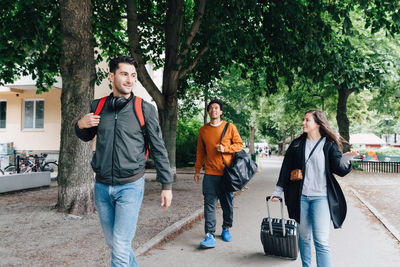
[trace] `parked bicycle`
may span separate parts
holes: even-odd
[[[57,161],[46,161],[47,154],[40,154],[40,156],[35,155],[33,156],[28,156],[24,158],[20,157],[16,158],[17,165],[12,164],[6,167],[3,171],[7,174],[20,173],[39,172],[42,171],[51,173],[51,178],[56,180],[58,173],[58,165]]]

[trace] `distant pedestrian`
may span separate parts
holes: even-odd
[[[323,112],[316,110],[310,110],[305,113],[303,123],[303,134],[292,142],[287,151],[282,165],[277,185],[271,197],[272,201],[279,201],[273,196],[280,196],[284,190],[286,204],[288,209],[289,217],[296,220],[299,224],[298,228],[299,236],[299,246],[303,267],[311,266],[311,232],[313,236],[316,253],[317,267],[331,267],[331,256],[329,243],[330,227],[331,219],[335,228],[340,228],[345,218],[347,209],[345,199],[341,189],[333,174],[344,176],[351,171],[350,160],[358,153],[354,151],[342,154],[342,139],[331,129]]]
[[[91,164],[95,174],[94,199],[106,242],[111,250],[111,266],[127,266],[131,267],[138,266],[132,247],[132,241],[135,234],[137,222],[144,192],[146,152],[145,141],[141,126],[135,115],[134,101],[136,97],[132,91],[136,82],[137,73],[136,69],[137,65],[133,58],[126,56],[118,56],[110,61],[110,71],[108,76],[112,84],[112,92],[106,99],[99,115],[93,114],[99,105],[100,99],[92,101],[90,112],[80,119],[75,126],[76,135],[84,141],[90,141],[96,136],[96,149]],[[161,198],[161,205],[165,210],[170,206],[172,198],[172,177],[166,149],[163,141],[155,107],[149,103],[142,101],[142,109],[155,166],[162,185]]]
[[[222,156],[227,165],[230,165],[234,154],[242,149],[243,143],[241,138],[236,128],[233,124],[229,124],[224,138],[220,144],[221,135],[227,122],[220,119],[223,112],[223,103],[218,100],[212,100],[207,107],[208,113],[210,117],[210,123],[207,124],[200,128],[198,136],[196,161],[195,166],[195,173],[194,180],[200,184],[200,171],[204,165],[205,174],[203,178],[202,190],[204,197],[205,235],[205,240],[199,243],[202,248],[212,248],[216,246],[215,236],[216,226],[216,210],[217,202],[219,199],[223,213],[223,220],[221,237],[225,242],[230,242],[232,238],[229,231],[232,226],[233,220],[233,194],[224,190],[221,185],[221,180],[225,166],[222,159]]]
[[[270,147],[268,150],[269,159],[270,158],[272,157],[272,151]]]

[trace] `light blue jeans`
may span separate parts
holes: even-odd
[[[312,232],[316,253],[317,267],[331,267],[331,256],[329,243],[330,227],[330,211],[327,196],[309,196],[301,195],[301,202],[300,223],[298,227],[299,233],[299,246],[301,257],[303,267],[312,267],[311,238],[311,234]]]
[[[134,182],[122,185],[112,186],[96,182],[94,191],[95,203],[98,213],[106,242],[111,250],[111,267],[122,266],[136,267],[138,264],[132,248],[132,241],[134,237],[139,213],[143,197],[144,190],[145,178],[143,177]]]

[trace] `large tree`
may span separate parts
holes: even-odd
[[[182,0],[166,1],[136,1],[132,0],[111,2],[107,1],[95,0],[95,25],[99,46],[103,52],[102,56],[111,56],[123,52],[132,54],[139,65],[137,69],[139,80],[157,104],[160,122],[172,169],[175,173],[176,159],[175,149],[178,108],[178,90],[180,85],[197,66],[206,54],[215,57],[208,63],[215,68],[202,69],[212,73],[217,73],[224,62],[229,62],[242,51],[249,49],[256,49],[256,43],[251,42],[252,37],[249,33],[253,31],[252,25],[257,24],[257,1],[222,1],[212,0],[186,1]],[[153,62],[156,68],[163,68],[163,78],[162,87],[158,88],[149,74],[145,66],[147,62]],[[254,19],[248,21],[249,17]]]
[[[55,77],[61,74],[63,85],[61,100],[62,111],[61,140],[58,177],[59,191],[57,207],[59,211],[77,214],[90,213],[94,211],[93,194],[93,173],[90,167],[89,161],[92,155],[92,143],[83,143],[76,138],[74,132],[74,122],[87,111],[94,94],[95,70],[92,25],[92,6],[91,1],[48,1],[44,0],[10,1],[6,0],[0,2],[0,32],[1,36],[0,49],[0,84],[11,83],[18,77],[25,75],[31,75],[33,79],[36,79],[37,93],[49,90],[55,81]]]
[[[278,76],[284,76],[286,84],[291,88],[297,77],[311,79],[313,83],[320,85],[322,95],[337,95],[337,123],[339,127],[339,132],[348,142],[349,138],[349,120],[347,116],[347,101],[349,96],[366,88],[371,89],[379,87],[384,79],[383,74],[387,68],[388,59],[386,54],[376,49],[377,39],[374,34],[381,29],[388,33],[395,33],[399,31],[400,18],[398,1],[392,2],[372,1],[301,1],[297,3],[293,1],[271,1],[269,7],[263,10],[263,17],[271,23],[264,23],[265,47],[271,47],[265,58],[267,63],[273,63],[272,67],[267,69],[273,71],[271,88],[277,85]],[[355,18],[364,22],[361,27],[355,27],[353,23],[354,14],[363,14]],[[345,144],[345,151],[349,150],[349,145]],[[277,53],[280,49],[286,52]],[[272,75],[266,73],[267,77]]]
[[[354,1],[350,0],[312,1],[271,0],[267,1],[245,0],[228,1],[222,0],[173,0],[169,1],[125,0],[93,0],[93,14],[89,7],[91,2],[83,2],[84,8],[76,5],[75,10],[63,9],[68,2],[37,0],[3,0],[0,4],[0,54],[0,84],[12,81],[18,76],[31,74],[37,81],[39,90],[47,90],[61,69],[66,91],[62,98],[63,116],[60,175],[66,201],[65,210],[78,213],[80,206],[91,206],[84,204],[87,198],[71,198],[66,195],[82,190],[89,190],[92,176],[88,169],[81,173],[80,160],[68,162],[72,157],[65,155],[73,141],[69,139],[72,133],[66,124],[72,122],[72,117],[82,115],[68,101],[88,104],[92,94],[93,68],[83,63],[89,62],[93,55],[93,48],[89,49],[90,40],[96,49],[98,61],[121,53],[132,54],[139,64],[138,71],[140,81],[156,102],[164,137],[172,167],[175,167],[175,142],[179,90],[187,89],[185,84],[189,78],[200,77],[201,85],[207,87],[207,80],[218,76],[222,66],[230,66],[234,60],[243,64],[248,68],[255,84],[262,74],[264,86],[255,86],[261,95],[262,91],[275,92],[279,80],[283,78],[290,89],[296,76],[312,77],[317,84],[335,70],[333,57],[342,45],[346,45],[346,35],[343,39],[335,38],[334,29],[342,27],[345,36],[352,27],[349,13],[357,8],[366,14],[366,27],[374,33],[383,27],[392,33],[399,32],[400,18],[398,10],[398,1]],[[163,78],[162,89],[157,87],[145,67],[146,62],[152,62],[156,68],[163,68]],[[63,17],[63,55],[61,51],[60,13],[77,19],[76,24]],[[91,152],[90,145],[83,146],[77,142],[78,149],[72,152],[89,156]],[[85,178],[82,186],[75,180],[78,175]],[[331,40],[337,40],[338,49],[332,49]],[[88,19],[92,13],[93,35]],[[351,54],[351,45],[342,50]],[[339,24],[333,28],[329,23],[333,20]],[[82,54],[74,54],[81,45]],[[353,88],[351,83],[347,83],[345,89]],[[81,62],[80,70],[86,74],[79,73],[78,66]],[[341,85],[341,77],[335,80]],[[80,27],[75,30],[68,27]],[[70,61],[71,56],[78,56]],[[71,46],[68,51],[68,40]],[[197,72],[193,77],[188,75]],[[361,73],[357,77],[366,76]],[[68,187],[76,187],[69,191]],[[88,61],[81,61],[85,57]]]
[[[74,214],[84,214],[94,212],[93,183],[94,185],[93,172],[90,166],[90,160],[92,156],[92,142],[84,142],[79,140],[76,136],[74,130],[74,124],[78,118],[81,118],[89,110],[89,106],[94,96],[94,85],[96,77],[95,62],[93,44],[92,21],[92,5],[91,0],[78,1],[70,0],[61,0],[60,5],[61,31],[62,34],[60,68],[63,85],[61,98],[62,108],[61,142],[59,160],[60,163],[58,177],[58,210]]]
[[[325,60],[320,65],[318,70],[324,74],[323,79],[318,81],[327,93],[332,89],[337,90],[337,109],[336,118],[340,134],[345,140],[349,141],[350,131],[350,121],[347,113],[348,103],[348,99],[351,94],[362,92],[364,90],[384,90],[388,74],[393,67],[397,65],[398,57],[388,51],[391,49],[388,44],[392,38],[386,29],[377,32],[378,22],[373,22],[371,27],[370,18],[363,13],[363,6],[357,6],[352,12],[343,13],[336,10],[337,13],[333,12],[331,16],[325,16],[325,22],[331,26],[331,39],[321,52],[324,56]],[[380,20],[380,27],[389,27],[390,30],[396,30],[396,27],[391,27],[392,22],[384,20]],[[348,151],[350,147],[349,143],[344,143],[344,150]],[[389,8],[385,14],[389,16],[391,10]],[[372,4],[372,8],[376,4]],[[379,16],[383,14],[375,14]]]

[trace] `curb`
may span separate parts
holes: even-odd
[[[387,229],[399,242],[400,240],[400,234],[396,229],[396,228],[389,223],[384,217],[382,214],[381,214],[367,201],[354,189],[350,186],[350,189],[357,198],[369,209],[372,213]]]
[[[181,233],[191,228],[194,223],[204,218],[204,208],[202,208],[197,210],[191,215],[178,221],[165,229],[134,251],[136,256],[140,256],[144,255],[152,249],[156,248],[164,244],[163,243],[175,238],[176,235]],[[236,192],[235,196],[239,196],[240,194],[249,189],[246,187]]]
[[[143,255],[152,249],[157,247],[161,245],[162,243],[172,239],[179,233],[185,230],[189,227],[195,222],[202,219],[204,216],[204,209],[202,208],[197,210],[191,215],[178,221],[165,229],[159,233],[151,239],[134,251],[137,256]]]

